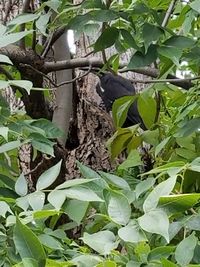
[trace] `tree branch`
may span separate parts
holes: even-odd
[[[97,68],[102,68],[104,64],[103,60],[95,58],[89,58],[91,59],[85,58],[78,58],[74,59],[66,60],[54,62],[45,62],[43,66],[42,70],[44,73],[48,73],[53,71],[57,71],[65,69],[71,69],[87,67],[91,65],[92,67]],[[140,68],[129,69],[125,68],[127,64],[126,62],[120,64],[120,66],[121,70],[119,72],[123,73],[124,72],[130,71],[142,74],[153,78],[157,78],[159,75],[159,70],[150,67]],[[193,85],[190,80],[196,80],[193,78],[189,79],[179,79],[175,76],[170,74],[166,77],[171,80],[169,80],[169,82],[173,84],[187,90],[193,86]],[[168,81],[161,81],[164,82],[168,82]]]

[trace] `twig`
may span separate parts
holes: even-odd
[[[44,46],[44,49],[41,55],[41,59],[44,59],[49,51],[52,43],[53,37],[53,33],[51,33],[48,39],[47,40],[47,41]]]
[[[145,80],[131,79],[133,80],[129,80],[134,83],[142,83],[146,84],[151,83],[168,83],[183,82],[187,82],[200,79],[200,76],[195,76],[197,77],[186,78],[182,78],[166,79],[161,79],[147,80],[143,79]]]
[[[54,83],[50,77],[44,73],[38,70],[30,65],[26,64],[20,64],[21,66],[29,68],[36,72],[47,79],[55,88],[59,87],[65,84],[69,84],[75,82],[75,81],[80,79],[84,77],[90,73],[92,68],[91,64],[89,67],[89,68],[86,73],[83,74],[76,77],[71,80],[62,82],[63,83],[58,84]]]
[[[23,175],[26,176],[27,176],[33,173],[42,165],[43,165],[44,161],[45,160],[49,160],[53,157],[45,157],[45,155],[43,155],[42,159],[33,169]]]
[[[174,9],[175,3],[176,5],[177,0],[172,0],[169,6],[163,21],[162,23],[162,27],[166,27],[166,26],[171,15]]]

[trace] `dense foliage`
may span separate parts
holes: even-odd
[[[200,196],[200,105],[198,76],[200,67],[199,18],[200,11],[199,0],[189,1],[134,1],[128,0],[120,1],[86,0],[75,6],[66,1],[51,1],[45,3],[33,14],[23,14],[15,18],[6,26],[0,25],[0,47],[3,48],[24,38],[30,48],[33,33],[32,27],[37,35],[48,35],[57,28],[64,25],[74,30],[77,37],[83,32],[92,35],[96,32],[102,30],[93,47],[95,52],[102,51],[114,45],[117,53],[104,62],[103,70],[111,69],[116,72],[122,68],[148,74],[145,67],[150,65],[157,79],[141,93],[133,97],[127,96],[116,101],[113,106],[113,118],[117,130],[107,143],[113,159],[123,151],[127,152],[127,159],[117,167],[115,173],[97,172],[77,162],[83,178],[66,181],[51,190],[51,186],[57,178],[61,168],[61,161],[38,177],[35,192],[30,192],[25,174],[21,173],[18,160],[19,148],[25,144],[32,144],[34,158],[38,151],[53,156],[55,139],[62,134],[48,119],[32,119],[22,110],[11,110],[4,97],[0,97],[0,266],[31,266],[35,267],[52,266],[103,266],[111,267],[118,266],[134,267],[145,266],[200,266],[200,243],[199,239],[200,223],[199,200]],[[2,49],[0,57],[1,64],[14,76],[15,80],[6,80],[5,75],[1,75],[0,89],[4,89],[9,85],[25,89],[28,94],[34,89],[30,81],[21,79],[18,71]],[[125,120],[128,108],[137,97],[139,113],[148,129],[142,132],[137,125],[127,128],[121,128]],[[127,64],[122,64],[120,55],[127,51],[132,51],[132,56]],[[177,80],[174,76],[181,71],[187,80]],[[19,32],[19,25],[26,23],[26,31]],[[49,23],[52,9],[58,15]],[[42,50],[39,42],[36,46],[37,54]],[[43,10],[46,5],[51,9],[44,15]],[[15,90],[17,97],[21,97],[19,90]]]

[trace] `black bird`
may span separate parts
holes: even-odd
[[[131,83],[130,81],[120,76],[114,75],[110,73],[105,73],[107,74],[103,74],[100,78],[100,83],[97,84],[96,89],[97,92],[102,99],[106,108],[108,112],[112,110],[112,105],[116,99],[117,99],[124,96],[135,95],[135,88]],[[127,118],[123,126],[124,127],[128,127],[136,124],[140,124],[140,126],[143,130],[147,129],[138,111],[137,104],[137,99],[130,107],[127,116]]]

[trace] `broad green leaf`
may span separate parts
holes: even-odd
[[[8,127],[0,126],[0,135],[3,136],[6,141],[8,141],[8,136],[9,128]]]
[[[200,193],[194,193],[190,194],[180,194],[165,196],[161,196],[159,200],[159,207],[164,209],[172,214],[174,213],[181,212],[185,211],[191,208],[196,204],[199,202],[200,197]]]
[[[164,42],[164,45],[171,47],[175,47],[180,49],[184,49],[192,47],[195,43],[194,39],[183,36],[176,36],[174,35]]]
[[[63,248],[60,242],[55,238],[49,235],[45,234],[42,234],[38,236],[39,239],[42,244],[47,247],[54,250],[63,250]]]
[[[178,244],[176,249],[175,252],[175,258],[177,262],[180,266],[186,266],[190,263],[192,259],[194,254],[194,250],[197,244],[197,240],[198,241],[194,234],[194,233],[184,239]]]
[[[28,201],[30,205],[34,211],[38,210],[42,210],[44,205],[45,199],[45,193],[40,191],[35,191],[37,192],[34,192],[28,195]]]
[[[143,36],[145,48],[146,52],[148,48],[153,42],[154,42],[158,40],[160,36],[163,32],[160,28],[154,25],[147,23],[145,23],[143,27]]]
[[[18,195],[23,196],[25,196],[28,192],[28,185],[25,177],[23,173],[21,173],[21,174],[17,180],[15,184],[15,191]]]
[[[37,150],[48,155],[52,155],[50,156],[54,157],[54,150],[53,148],[54,142],[52,142],[44,137],[40,136],[38,137],[40,138],[35,139],[36,134],[30,134],[32,135],[28,136],[32,138],[32,141],[31,142],[33,147]]]
[[[127,114],[129,109],[131,105],[134,101],[136,97],[137,96],[124,96],[115,100],[112,106],[112,112],[114,123],[116,127],[116,128],[121,127],[122,127],[127,117]]]
[[[200,9],[199,2],[198,0],[194,0],[193,2],[189,4],[192,9],[199,13],[200,13]]]
[[[92,202],[104,202],[97,194],[90,189],[85,187],[80,186],[76,186],[68,189],[62,190],[64,191],[67,198],[76,199],[81,201]]]
[[[176,135],[176,136],[181,137],[185,137],[190,135],[195,132],[197,132],[200,128],[200,118],[193,118],[193,119],[189,121],[179,130],[178,131]]]
[[[115,236],[111,231],[105,230],[104,231],[100,231],[96,233],[92,234],[84,233],[83,237],[81,238],[85,244],[86,244],[94,250],[103,255],[109,255],[111,251],[112,250],[118,247],[118,243]]]
[[[131,208],[128,202],[128,200],[123,194],[115,192],[111,192],[109,196],[108,203],[107,202],[108,210],[108,214],[111,219],[116,223],[121,225],[125,225],[129,222],[131,214]]]
[[[137,45],[133,37],[130,33],[130,32],[124,29],[120,29],[120,32],[122,36],[123,37],[125,42],[131,47],[137,50],[141,50],[140,49]]]
[[[162,247],[157,247],[151,250],[148,256],[148,260],[150,261],[159,260],[163,258],[167,258],[171,255],[172,255],[175,250],[176,247],[174,246],[160,246]]]
[[[175,65],[179,66],[179,61],[182,55],[182,51],[178,48],[180,47],[178,47],[162,46],[158,48],[158,53],[163,56],[170,59]]]
[[[99,172],[99,173],[103,179],[104,179],[110,184],[115,186],[119,188],[119,189],[130,190],[130,187],[128,183],[122,178],[116,175],[107,173],[100,171]]]
[[[11,33],[6,35],[0,36],[0,48],[7,46],[10,44],[16,43],[17,42],[21,39],[28,35],[29,34],[33,32],[32,30],[28,31],[14,33]]]
[[[25,80],[13,80],[8,82],[10,83],[8,84],[13,85],[19,87],[20,87],[26,90],[29,95],[30,93],[31,88],[32,90],[33,84],[31,81]]]
[[[47,27],[49,20],[51,16],[51,13],[49,12],[45,14],[41,14],[37,20],[35,24],[37,29],[45,36],[47,35]]]
[[[66,194],[65,194],[64,190],[55,190],[51,191],[48,195],[48,200],[50,204],[54,207],[55,207],[55,209],[59,211],[63,204],[66,198]]]
[[[21,258],[29,258],[37,260],[38,263],[38,267],[43,267],[45,266],[46,256],[43,248],[38,238],[27,226],[22,224],[18,217],[17,219],[16,217],[16,224],[14,228],[14,233],[13,238],[16,249],[19,253]]]
[[[143,165],[143,162],[141,160],[141,156],[138,150],[134,149],[135,150],[131,150],[128,155],[127,159],[121,164],[120,164],[118,168],[120,169],[118,170],[122,169],[126,169],[141,165]]]
[[[93,255],[87,254],[82,254],[84,255],[77,256],[72,259],[71,262],[78,266],[81,265],[83,267],[93,267],[97,265],[99,263],[103,261],[103,259],[101,257]]]
[[[41,219],[56,215],[57,215],[61,214],[57,211],[55,210],[38,210],[40,211],[35,211],[33,214],[33,218],[36,219]]]
[[[8,23],[8,27],[10,25],[15,25],[15,26],[29,22],[36,20],[39,16],[40,18],[40,14],[34,14],[28,13],[30,14],[22,14],[17,16]]]
[[[156,146],[159,144],[159,130],[157,129],[155,130],[151,130],[153,131],[147,130],[142,133],[142,135],[143,141],[151,145]]]
[[[94,21],[105,22],[109,22],[109,21],[117,19],[119,16],[118,12],[116,12],[110,9],[101,9],[103,10],[99,9],[101,10],[94,10],[89,13],[93,16]]]
[[[161,151],[168,143],[170,141],[171,137],[168,137],[166,138],[156,146],[155,151],[155,156],[157,156]]]
[[[84,165],[77,161],[77,165],[80,171],[84,178],[90,179],[99,178],[101,179],[101,176],[96,172],[90,168]]]
[[[200,219],[200,215],[198,214],[197,214],[190,216],[190,217],[189,219],[188,217],[185,223],[186,227],[190,229],[190,230],[199,231],[200,231],[200,223],[199,225]]]
[[[137,198],[139,198],[139,196],[148,190],[152,187],[153,187],[154,183],[155,183],[155,179],[153,178],[147,178],[146,180],[142,181],[137,184],[135,189],[136,197]]]
[[[111,138],[107,141],[107,145],[109,150],[111,154],[111,158],[113,159],[121,153],[125,148],[128,142],[132,138],[133,134],[128,128],[118,128],[118,129]],[[135,131],[137,128],[137,126],[135,126]]]
[[[77,179],[69,180],[57,186],[56,189],[64,189],[72,187],[79,185],[90,183],[93,181],[100,180],[97,178],[98,179],[93,178],[95,179],[88,179],[81,178]]]
[[[79,226],[86,213],[89,206],[89,203],[84,201],[80,201],[75,199],[71,200],[69,200],[63,208],[66,213],[69,217],[71,219],[77,223]]]
[[[27,195],[23,197],[21,197],[16,199],[16,202],[17,206],[18,206],[24,210],[25,211],[28,209],[29,205],[28,199],[28,195]]]
[[[118,234],[121,239],[126,242],[134,243],[138,243],[143,241],[147,241],[147,239],[144,233],[140,228],[138,224],[134,221],[131,221],[127,226],[123,227],[118,230]]]
[[[13,212],[11,210],[9,205],[4,201],[0,201],[0,216],[4,216],[2,217],[6,218],[6,214],[7,212],[11,214],[13,214]]]
[[[109,260],[107,260],[103,262],[96,265],[96,267],[117,267],[117,263],[113,261]]]
[[[175,176],[176,177],[169,178],[165,181],[162,182],[156,186],[153,190],[148,196],[145,200],[144,205],[143,203],[143,208],[145,213],[151,210],[152,210],[157,207],[159,200],[160,197],[169,195],[173,189],[175,185],[177,177]]]
[[[148,49],[147,53],[145,54],[142,53],[138,51],[132,56],[129,63],[127,67],[128,69],[132,69],[137,68],[144,67],[150,64],[156,60],[157,58],[157,50],[155,45],[151,45]]]
[[[0,146],[0,153],[2,153],[15,149],[20,147],[21,143],[19,140],[17,141],[12,141],[7,143]]]
[[[58,176],[60,172],[62,161],[61,159],[57,164],[47,170],[43,173],[42,173],[38,179],[36,186],[36,190],[41,190],[46,188],[50,186],[55,181]]]
[[[152,210],[142,216],[138,218],[138,222],[141,228],[146,231],[152,233],[158,234],[162,236],[166,239],[167,242],[169,242],[169,235],[168,231],[169,227],[169,221],[167,216],[166,213],[161,210],[155,210],[157,209],[153,210]]]
[[[153,124],[154,124],[157,111],[157,104],[155,99],[148,95],[143,93],[138,98],[137,104],[139,113],[142,118],[143,121],[145,125],[149,130]]]
[[[0,53],[0,63],[4,63],[8,64],[13,65],[12,61],[10,60],[8,56],[4,55],[1,55]]]
[[[95,43],[94,48],[94,49],[96,52],[101,51],[113,45],[117,39],[119,35],[119,32],[117,28],[113,27],[109,27],[105,29]]]
[[[164,258],[161,259],[162,265],[162,267],[177,267],[179,266],[174,263]]]
[[[60,129],[50,121],[46,119],[41,118],[41,119],[34,120],[29,124],[32,126],[40,128],[45,132],[45,136],[48,138],[57,138],[63,135],[62,134],[62,133]]]

